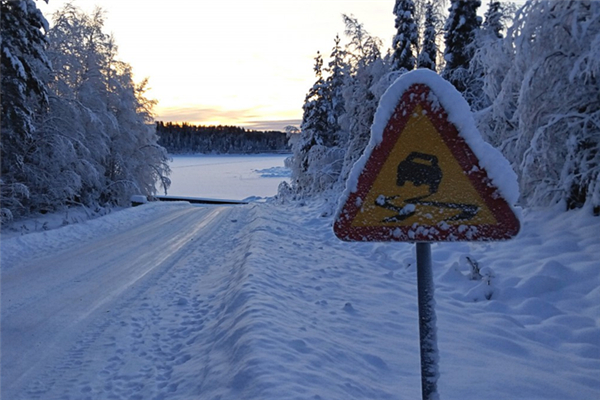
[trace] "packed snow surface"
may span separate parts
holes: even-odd
[[[194,206],[184,203],[151,203],[60,228],[1,240],[1,398],[14,400],[55,399],[411,399],[420,398],[420,379],[415,259],[414,245],[406,243],[344,243],[332,234],[332,217],[323,203],[281,205],[274,202],[234,206]],[[523,213],[521,234],[515,240],[497,243],[444,243],[432,245],[440,371],[438,386],[441,399],[531,399],[580,400],[600,397],[600,220],[589,209],[567,212],[550,209]]]

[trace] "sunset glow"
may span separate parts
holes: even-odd
[[[337,33],[344,39],[344,27],[341,14],[354,14],[370,33],[381,38],[385,48],[389,47],[394,31],[393,0],[318,1],[313,0],[223,0],[216,2],[173,0],[167,3],[132,0],[76,0],[72,3],[89,13],[99,4],[106,13],[105,32],[113,34],[119,49],[119,58],[131,65],[138,81],[148,76],[150,89],[146,96],[159,101],[155,109],[158,120],[208,125],[212,124],[235,125],[258,129],[282,129],[287,125],[298,125],[302,115],[302,105],[307,91],[314,82],[313,63],[318,50],[323,54],[326,64]],[[48,5],[40,0],[37,4],[51,24],[52,13],[66,4],[67,0],[50,0]]]

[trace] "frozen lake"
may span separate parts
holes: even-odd
[[[251,197],[271,197],[275,195],[279,184],[284,180],[289,181],[290,171],[284,165],[284,161],[290,154],[231,155],[174,155],[170,164],[172,183],[167,195],[215,198],[241,200]]]

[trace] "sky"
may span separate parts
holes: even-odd
[[[157,120],[207,125],[234,125],[254,129],[283,129],[288,125],[298,126],[302,117],[302,106],[306,94],[315,81],[313,66],[317,51],[322,52],[326,66],[337,34],[342,38],[342,44],[346,43],[342,14],[352,15],[360,21],[369,33],[382,39],[384,52],[390,48],[395,31],[393,9],[396,0],[179,0],[159,1],[125,0],[49,0],[48,5],[43,1],[36,2],[51,24],[52,14],[70,1],[89,14],[98,4],[106,12],[105,32],[113,34],[119,50],[119,59],[131,65],[137,82],[149,77],[147,97],[158,101],[155,111]]]
[[[390,46],[394,32],[393,0],[229,0],[207,1],[177,0],[164,1],[118,0],[73,0],[74,5],[89,13],[99,4],[106,13],[105,32],[113,34],[119,49],[119,58],[132,66],[136,82],[148,76],[150,89],[146,96],[159,101],[155,109],[157,120],[187,122],[206,125],[217,124],[237,125],[255,129],[282,129],[287,125],[299,125],[304,97],[315,80],[313,69],[314,58],[319,50],[324,56],[326,64],[337,34],[345,41],[342,14],[354,15],[371,34],[380,38],[386,48]],[[66,4],[68,0],[49,0],[48,4],[38,0],[37,5],[52,24],[52,13]]]

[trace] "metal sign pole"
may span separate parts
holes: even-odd
[[[436,400],[439,398],[437,392],[438,366],[438,355],[436,329],[436,322],[434,294],[434,287],[432,269],[431,248],[430,243],[416,243],[418,299],[420,346],[422,396],[422,400]]]

